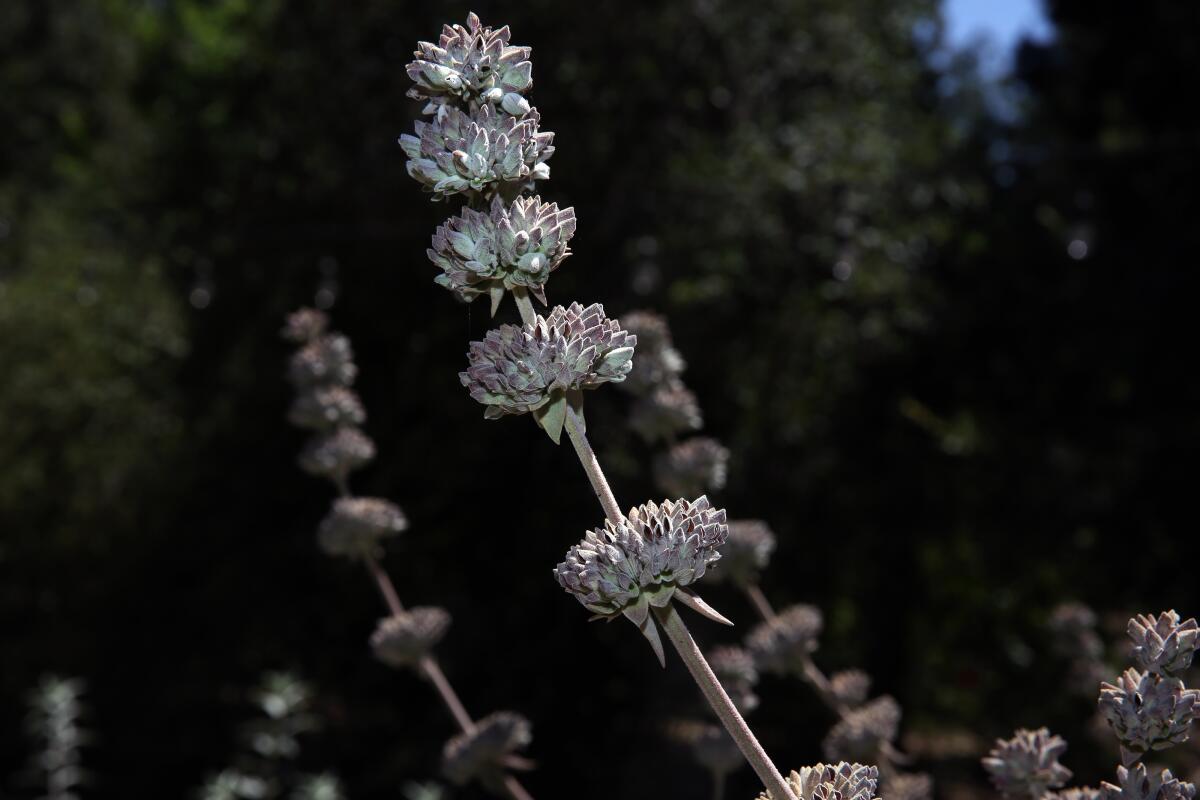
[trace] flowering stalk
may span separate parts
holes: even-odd
[[[331,480],[340,495],[318,529],[318,542],[327,553],[362,561],[389,612],[370,639],[378,659],[397,668],[411,667],[430,683],[462,733],[448,742],[443,753],[443,770],[458,784],[476,778],[487,786],[516,800],[533,800],[509,769],[530,769],[531,765],[513,754],[530,741],[529,722],[508,711],[477,723],[468,712],[431,652],[450,624],[449,614],[440,608],[404,608],[393,582],[379,560],[382,539],[404,530],[408,524],[399,508],[386,500],[353,496],[349,484],[350,473],[374,457],[374,445],[358,427],[366,418],[360,401],[350,388],[357,373],[349,341],[342,335],[325,333],[328,321],[323,313],[304,308],[289,317],[282,336],[302,346],[291,361],[289,375],[298,392],[289,417],[294,424],[316,431],[301,455],[301,466],[308,472]]]
[[[661,620],[696,680],[768,788],[779,798],[794,798],[718,682],[670,604],[674,599],[717,621],[728,622],[686,587],[704,574],[725,534],[724,512],[710,508],[707,498],[643,505],[624,516],[587,439],[583,408],[584,391],[625,380],[638,339],[605,315],[602,305],[554,307],[544,318],[534,312],[531,296],[546,304],[544,284],[569,252],[567,244],[575,229],[574,212],[524,194],[548,176],[553,133],[539,131],[541,117],[523,96],[532,83],[529,48],[509,46],[509,28],[485,28],[473,12],[464,26],[446,26],[437,44],[421,42],[407,71],[415,84],[408,95],[428,101],[424,111],[432,120],[417,122],[415,135],[401,136],[410,174],[439,200],[461,195],[467,206],[436,231],[428,256],[443,271],[434,281],[467,303],[487,293],[493,316],[507,291],[513,294],[523,325],[503,325],[470,345],[468,369],[458,376],[473,398],[485,406],[485,418],[529,414],[557,445],[564,427],[608,519],[572,550],[554,572],[562,586],[599,617],[625,616],[637,626],[665,664],[663,649],[654,618]]]

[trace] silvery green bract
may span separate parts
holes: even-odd
[[[622,614],[640,628],[662,662],[664,658],[657,630],[649,614],[650,606],[664,607],[674,598],[718,620],[724,620],[685,588],[701,578],[710,564],[720,559],[718,549],[727,535],[726,514],[723,509],[714,509],[704,495],[693,501],[683,499],[644,504],[633,509],[617,523],[607,519],[602,527],[588,532],[580,543],[570,548],[564,560],[555,569],[555,580],[598,618],[612,618]]]
[[[898,703],[891,696],[883,695],[847,713],[832,727],[822,745],[826,758],[859,758],[868,759],[876,756],[882,744],[893,742],[898,733],[901,713]]]
[[[447,742],[443,750],[442,772],[449,780],[458,785],[463,785],[476,778],[490,788],[499,786],[506,761],[514,752],[528,745],[532,738],[531,723],[516,712],[500,711],[477,721],[474,730],[457,735]]]
[[[544,286],[550,275],[570,253],[568,243],[576,228],[574,210],[570,208],[560,210],[556,204],[542,202],[539,197],[520,197],[507,205],[497,195],[487,213],[465,207],[459,216],[452,217],[435,232],[427,257],[443,272],[434,279],[436,283],[453,292],[459,299],[468,302],[483,294],[490,295],[493,316],[506,290],[524,288],[545,304]]]
[[[981,762],[997,789],[1004,795],[1010,797],[1028,795],[1035,800],[1039,800],[1048,790],[1062,786],[1071,776],[1071,771],[1057,761],[1067,748],[1067,742],[1044,727],[1036,730],[1018,729],[1010,740],[997,739],[994,747]]]
[[[370,645],[376,657],[384,663],[397,668],[415,665],[430,652],[435,645],[443,638],[450,624],[450,614],[440,607],[414,607],[403,612],[380,620],[370,639]]]
[[[370,556],[376,554],[383,539],[394,536],[407,529],[407,519],[399,507],[391,502],[380,498],[362,497],[336,499],[330,511],[321,522],[318,529],[318,542],[322,550],[328,554],[354,558]]]
[[[1189,728],[1195,716],[1198,691],[1185,688],[1180,679],[1161,676],[1150,672],[1141,673],[1131,667],[1119,677],[1116,684],[1102,683],[1098,706],[1127,751],[1123,753],[1125,764],[1130,764],[1147,751],[1164,749],[1187,740]]]
[[[521,95],[532,86],[530,48],[508,45],[511,35],[508,25],[496,30],[483,26],[477,14],[469,13],[466,26],[446,25],[436,45],[428,42],[419,42],[414,61],[407,65],[407,73],[416,85],[407,93],[411,98],[432,100],[425,110],[428,114],[443,110],[445,101],[456,100],[470,104],[499,103],[508,113],[516,115],[528,110],[528,104]]]
[[[1178,780],[1168,768],[1157,771],[1148,771],[1144,764],[1138,764],[1131,769],[1120,765],[1117,770],[1118,784],[1103,782],[1100,787],[1104,800],[1193,800],[1196,794],[1196,787],[1192,783]]]
[[[544,163],[553,153],[553,133],[538,131],[539,114],[534,108],[516,118],[487,104],[470,113],[450,107],[429,122],[416,121],[416,136],[404,134],[399,141],[408,158],[407,171],[427,190],[442,198],[461,193],[476,193],[490,198],[503,183],[513,186],[519,191],[529,181],[549,178],[549,167]]]
[[[791,772],[785,781],[798,800],[872,800],[875,796],[879,777],[877,767],[855,763],[840,762],[828,765],[820,763]],[[770,791],[761,793],[758,800],[776,800]]]
[[[802,604],[789,607],[771,619],[757,625],[746,638],[746,643],[760,670],[782,675],[791,674],[802,675],[811,653],[817,649],[818,641],[823,625],[823,618],[819,609],[811,605]]]
[[[1171,676],[1180,674],[1191,665],[1200,632],[1200,627],[1194,617],[1181,623],[1179,615],[1173,610],[1162,612],[1157,619],[1148,615],[1139,615],[1129,620],[1127,632],[1134,645],[1133,655],[1142,668],[1150,672]]]
[[[568,404],[580,415],[582,411],[582,390],[594,388],[604,383],[621,381],[630,369],[636,338],[626,333],[616,321],[608,319],[599,303],[586,307],[574,302],[570,307],[556,306],[547,317],[537,316],[533,325],[503,325],[489,332],[482,341],[472,342],[468,352],[469,367],[458,376],[473,398],[485,406],[485,417],[491,419],[512,414],[531,413],[555,442],[559,440]]]

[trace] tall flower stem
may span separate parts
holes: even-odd
[[[790,790],[781,774],[775,767],[715,675],[673,604],[669,604],[664,608],[654,608],[654,614],[710,705],[766,788],[776,800],[795,800],[795,796]]]

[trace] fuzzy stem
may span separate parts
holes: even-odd
[[[719,682],[673,604],[669,604],[664,608],[654,608],[654,613],[710,705],[758,776],[775,800],[797,800]]]
[[[582,421],[573,408],[568,407],[566,414],[566,431],[596,495],[607,517],[615,524],[620,523],[624,518],[617,501],[583,429]]]
[[[726,784],[726,772],[711,771],[713,782],[713,800],[724,800]]]
[[[464,733],[471,733],[476,729],[476,725],[467,711],[435,659],[427,655],[421,659],[418,665],[420,670],[434,686],[442,700]]]
[[[517,307],[523,323],[532,326],[535,322],[536,315],[531,297],[526,289],[522,287],[517,287],[512,290],[513,297]]]

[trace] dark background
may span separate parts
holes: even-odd
[[[491,326],[482,303],[465,308],[436,286],[423,248],[449,209],[419,192],[394,141],[418,116],[403,69],[414,46],[469,10],[457,2],[18,0],[0,10],[0,777],[17,773],[30,755],[21,727],[26,693],[46,671],[85,677],[93,742],[85,752],[93,798],[185,797],[233,756],[238,725],[254,713],[245,695],[265,669],[291,668],[312,683],[324,728],[304,741],[304,766],[337,770],[352,797],[397,797],[404,781],[431,779],[451,721],[418,679],[375,663],[364,643],[382,609],[361,569],[320,555],[312,534],[331,493],[293,465],[304,436],[287,425],[281,318],[323,290],[336,326],[354,340],[378,460],[355,478],[356,491],[394,498],[413,523],[385,559],[407,604],[444,604],[456,618],[441,658],[473,714],[511,707],[534,720],[532,791],[538,797],[707,797],[707,778],[660,729],[698,706],[677,658],[662,672],[631,626],[592,624],[549,574],[568,546],[602,517],[568,446],[556,448],[525,418],[487,422],[456,380],[467,342]],[[576,253],[548,284],[551,302],[603,302],[611,313],[649,306],[668,315],[711,433],[732,449],[729,485],[714,498],[735,516],[767,519],[781,539],[764,587],[777,605],[811,601],[827,613],[820,662],[828,670],[860,665],[903,704],[908,735],[970,731],[980,746],[1020,725],[1047,724],[1073,742],[1066,761],[1083,783],[1111,777],[1111,740],[1086,733],[1095,696],[1073,693],[1044,623],[1055,603],[1075,598],[1095,606],[1113,643],[1130,612],[1200,611],[1193,551],[1198,420],[1195,342],[1200,21],[1191,2],[1049,1],[1054,40],[1020,47],[1012,79],[981,82],[969,53],[948,53],[932,0],[776,0],[772,2],[568,3],[542,1],[471,6],[534,50],[534,100],[559,146],[542,196],[577,209]],[[816,762],[829,718],[804,685],[767,678],[752,724],[782,767]],[[647,453],[622,431],[625,396],[603,389],[588,398],[591,432],[624,506],[651,498]],[[987,792],[974,753],[922,762],[947,798]],[[751,608],[729,589],[704,592],[741,630],[692,624],[704,644],[734,640],[754,622]],[[757,791],[749,769],[731,779],[730,798]],[[18,780],[0,779],[0,795],[33,796]]]

